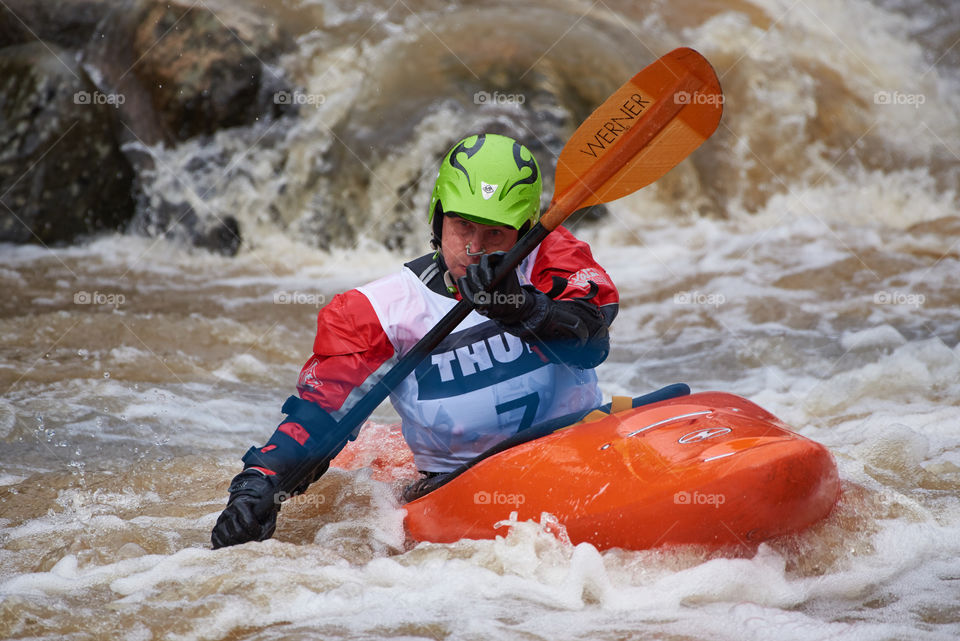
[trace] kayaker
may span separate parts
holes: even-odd
[[[520,430],[545,420],[598,406],[601,398],[594,369],[609,353],[608,327],[617,314],[618,293],[604,269],[594,261],[589,246],[559,227],[490,293],[493,270],[504,254],[539,218],[542,186],[540,170],[532,153],[515,139],[493,134],[481,134],[460,140],[442,160],[428,212],[434,251],[405,264],[399,272],[338,295],[320,311],[312,355],[301,370],[297,391],[282,407],[287,416],[264,446],[252,448],[243,456],[244,470],[231,481],[228,503],[211,533],[214,549],[271,537],[282,500],[281,479],[298,494],[323,474],[346,440],[318,456],[314,446],[359,398],[463,296],[476,308],[391,394],[391,401],[402,420],[402,431],[420,471],[427,476],[447,472]]]

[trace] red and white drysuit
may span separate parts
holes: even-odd
[[[550,360],[536,344],[528,344],[474,310],[392,393],[390,398],[402,421],[402,432],[414,454],[417,468],[429,472],[449,471],[526,426],[600,405],[596,371]],[[406,264],[399,272],[334,297],[318,314],[318,329],[311,356],[301,371],[297,388],[301,399],[317,404],[338,420],[421,338],[456,304],[460,295],[448,293],[442,262],[432,253]],[[553,300],[584,298],[594,291],[588,302],[599,307],[609,325],[617,311],[618,293],[607,273],[593,258],[589,246],[561,227],[550,234],[517,268],[520,284],[530,284],[543,292],[562,290]],[[309,436],[297,422],[285,422],[278,429],[302,446]]]

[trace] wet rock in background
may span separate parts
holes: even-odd
[[[277,103],[274,96],[291,88],[271,64],[292,42],[276,23],[239,6],[220,6],[215,10],[195,3],[146,0],[8,0],[0,4],[0,60],[0,195],[0,240],[16,242],[69,242],[79,235],[124,228],[137,208],[150,202],[140,196],[136,177],[155,165],[148,145],[175,145],[183,140],[281,115],[292,107]],[[140,211],[142,218],[164,218],[163,234],[178,226],[177,237],[195,245],[232,255],[240,248],[239,225],[234,217],[181,212],[174,207],[160,207],[167,215]],[[86,95],[90,102],[74,101],[74,95]]]
[[[163,136],[149,130],[140,139],[149,144],[181,140],[234,126],[251,124],[261,117],[278,115],[290,107],[274,102],[276,92],[291,89],[272,65],[280,53],[292,47],[292,40],[275,21],[239,6],[221,6],[215,11],[193,2],[165,2],[157,0],[8,0],[0,5],[0,47],[43,40],[80,53],[80,60],[102,92],[149,93],[152,105],[167,130]],[[146,114],[138,113],[137,118],[123,119],[130,126]]]
[[[98,24],[111,8],[123,4],[109,0],[58,0],[54,2],[38,0],[4,0],[0,5],[0,47],[33,42],[39,39],[57,44],[65,48],[78,49],[84,46],[90,39]]]
[[[534,44],[505,61],[502,47],[489,44],[480,51],[468,47],[470,72],[460,51],[454,56],[429,28],[413,41],[390,36],[407,19],[399,14],[368,39],[369,17],[361,11],[353,25],[318,30],[309,48],[311,54],[287,57],[292,76],[314,78],[312,91],[326,90],[327,79],[313,69],[315,56],[339,47],[375,50],[359,77],[359,92],[346,114],[331,108],[321,124],[332,131],[334,140],[328,144],[312,125],[313,109],[299,109],[302,120],[273,120],[299,104],[274,98],[294,93],[274,64],[281,53],[298,46],[285,32],[304,33],[311,24],[323,24],[322,12],[291,22],[290,7],[253,7],[253,1],[210,0],[191,4],[191,0],[4,0],[0,14],[0,37],[31,38],[41,32],[68,48],[102,94],[124,97],[115,110],[114,135],[136,175],[133,185],[136,214],[127,229],[232,254],[240,247],[240,227],[271,219],[323,247],[351,246],[362,233],[393,248],[422,245],[424,212],[439,159],[456,139],[473,131],[503,133],[524,140],[540,160],[547,194],[551,189],[553,158],[574,126],[603,91],[571,81],[557,68],[532,69],[540,50]],[[455,43],[473,30],[473,13],[468,19],[443,18],[441,37]],[[284,195],[250,208],[229,193],[252,186],[258,192]],[[269,152],[253,176],[247,176],[246,154],[252,146]],[[439,114],[439,126],[420,128],[425,114]],[[522,96],[523,100],[502,104],[497,95]],[[456,113],[456,128],[446,121],[447,112]],[[226,128],[234,128],[229,136],[213,136]],[[580,214],[590,219],[603,209]],[[274,175],[290,174],[290,184]]]
[[[52,44],[35,41],[0,49],[0,241],[16,242],[67,243],[82,235],[104,230],[122,229],[135,211],[131,190],[134,175],[131,165],[121,152],[114,136],[117,103],[122,97],[101,93],[76,61],[73,54]]]
[[[136,61],[133,71],[150,93],[155,107],[172,136],[177,140],[213,133],[219,129],[251,123],[265,115],[279,115],[281,106],[272,99],[276,92],[287,87],[277,71],[265,64],[265,60],[274,59],[287,43],[276,24],[261,20],[239,9],[222,16],[204,8],[174,3],[161,3],[150,6],[141,20],[134,37],[133,57]]]
[[[184,202],[175,203],[164,199],[157,199],[147,207],[141,207],[144,213],[135,217],[131,223],[132,232],[152,237],[163,237],[175,243],[194,246],[227,256],[234,256],[239,251],[243,240],[239,223],[234,215],[218,213],[208,209],[199,214],[191,204]]]
[[[124,100],[118,110],[120,126],[116,132],[121,144],[138,143],[142,145],[171,144],[175,142],[174,136],[167,130],[160,113],[155,109],[151,93],[134,71],[135,62],[134,45],[136,31],[152,0],[125,0],[107,11],[80,52],[80,59],[85,70],[93,76],[101,91],[124,95]],[[144,161],[148,162],[148,156],[135,145],[124,148],[139,176]]]

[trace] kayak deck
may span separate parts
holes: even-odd
[[[675,544],[697,544],[715,547],[740,544],[753,545],[769,538],[802,530],[828,515],[839,495],[839,483],[835,463],[825,447],[789,430],[780,420],[746,399],[727,393],[703,392],[620,411],[515,446],[478,462],[449,482],[406,505],[408,531],[418,541],[451,542],[464,538],[494,538],[497,524],[516,512],[519,520],[538,519],[544,511],[556,516],[574,543],[589,542],[601,549],[613,548],[642,549]]]

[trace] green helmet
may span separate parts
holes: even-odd
[[[427,220],[433,222],[436,212],[453,212],[468,220],[482,224],[508,226],[519,230],[526,224],[535,224],[539,217],[542,183],[538,164],[529,149],[511,138],[494,134],[480,134],[465,138],[456,144],[442,161],[431,199]],[[434,223],[435,230],[440,226]]]

